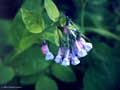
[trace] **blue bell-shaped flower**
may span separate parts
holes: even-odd
[[[75,43],[75,44],[77,48],[77,55],[79,58],[84,57],[87,55],[87,51],[83,48],[83,45],[79,43],[80,42],[76,40]]]
[[[58,53],[55,59],[56,64],[57,63],[61,63],[62,61],[63,52],[62,51],[62,47],[60,47],[58,51]]]
[[[68,48],[66,51],[65,57],[62,62],[62,65],[65,66],[69,66],[70,65],[70,61],[69,57],[70,51]]]
[[[46,55],[45,58],[46,60],[50,60],[54,59],[54,55],[49,51]]]
[[[84,43],[86,44],[82,44],[84,45],[84,49],[88,52],[93,48],[92,43]]]
[[[80,61],[76,56],[72,56],[71,60],[71,64],[73,65],[77,65],[81,62]]]

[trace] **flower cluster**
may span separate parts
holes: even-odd
[[[65,35],[66,40],[65,40],[63,45],[62,41],[60,41],[60,44],[57,55],[56,56],[55,58],[54,56],[50,51],[46,42],[44,41],[41,48],[42,51],[45,55],[45,59],[48,60],[54,60],[55,62],[60,64],[64,66],[69,66],[70,64],[74,65],[78,65],[80,62],[80,60],[79,59],[86,56],[87,54],[92,48],[93,47],[91,43],[88,42],[82,37],[80,32],[78,32],[76,28],[69,29],[69,27],[73,26],[72,25],[69,21],[68,25],[65,25],[62,30],[64,37]],[[58,34],[59,38],[61,37]]]

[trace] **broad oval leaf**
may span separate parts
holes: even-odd
[[[34,44],[38,42],[37,41],[40,37],[40,35],[36,34],[32,34],[34,35],[31,35],[24,37],[20,40],[19,47],[19,52],[21,50],[22,51],[28,48]]]
[[[55,46],[59,46],[59,38],[57,32],[58,31],[54,28],[53,27],[53,32],[45,32],[41,34],[43,35],[41,35],[43,39],[47,40],[51,43],[57,45]]]
[[[10,67],[6,67],[2,66],[4,67],[0,67],[0,84],[5,84],[9,82],[9,81],[13,79],[14,75],[14,70]]]
[[[56,6],[52,0],[45,0],[44,3],[45,8],[50,19],[55,22],[58,18],[59,16],[59,12]]]
[[[51,73],[57,78],[62,81],[67,82],[75,82],[76,81],[76,77],[74,72],[73,71],[70,67],[65,67],[61,65],[55,64],[54,64],[51,71],[53,71]]]
[[[37,75],[32,75],[24,77],[21,77],[20,82],[22,85],[30,85],[35,84],[39,77],[39,74],[35,74]]]
[[[110,86],[112,81],[109,77],[111,76],[109,74],[105,74],[98,71],[97,69],[93,68],[90,67],[85,74],[83,84],[84,82],[84,86],[83,90],[110,90],[108,88],[110,87],[109,84]]]
[[[43,31],[44,27],[44,20],[36,13],[26,9],[24,9],[22,7],[21,12],[22,18],[25,25],[28,31],[34,33],[41,33]]]
[[[14,61],[13,59],[12,65],[13,63],[13,66],[15,69],[17,75],[23,76],[37,74],[35,73],[42,72],[43,71],[44,73],[44,69],[45,69],[49,66],[50,62],[45,61],[45,57],[41,52],[41,51],[40,47],[36,46],[32,46],[34,47],[31,47],[26,50],[20,54],[18,54],[20,55],[16,57]]]
[[[35,87],[35,90],[58,90],[58,88],[56,82],[49,77],[47,76],[41,76],[38,80]]]

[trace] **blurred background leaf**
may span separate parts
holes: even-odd
[[[9,82],[11,80],[12,80],[15,74],[14,75],[14,70],[10,67],[8,67],[0,66],[0,84],[5,84]]]
[[[75,82],[77,80],[75,74],[71,68],[70,67],[66,67],[56,64],[55,63],[52,67],[51,72],[55,77],[64,82]]]
[[[45,68],[46,70],[50,63],[49,60],[46,64],[45,59],[45,58],[42,53],[41,54],[40,47],[38,46],[33,46],[35,47],[31,47],[23,52],[14,59],[13,58],[12,65],[15,69],[17,75],[22,75],[23,76],[37,74],[35,73],[41,72],[41,73],[45,71]]]
[[[41,76],[38,80],[35,87],[35,90],[49,90],[47,89],[54,90],[58,90],[56,82],[54,80],[47,76]]]

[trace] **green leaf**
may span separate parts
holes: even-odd
[[[105,75],[104,73],[98,72],[100,71],[94,68],[89,68],[85,74],[84,79],[84,89],[82,90],[110,90],[108,88],[110,87],[108,86],[112,84],[110,84],[111,82],[109,76],[110,75]]]
[[[58,88],[56,82],[49,77],[47,76],[41,76],[38,80],[35,87],[35,90],[58,90]]]
[[[28,31],[34,33],[41,33],[43,31],[45,26],[44,25],[44,20],[35,12],[25,9],[22,8],[21,11],[22,18],[25,25]]]
[[[23,77],[21,77],[20,82],[22,85],[28,85],[35,84],[38,79],[39,75],[40,74],[37,74],[35,75]]]
[[[14,75],[14,70],[10,67],[6,67],[2,66],[4,67],[0,67],[0,84],[5,84],[9,82],[9,81],[13,79]]]
[[[43,39],[47,40],[51,43],[57,46],[59,46],[59,39],[58,35],[57,30],[56,28],[53,28],[52,32],[45,32],[41,34],[43,35],[41,35]]]
[[[12,62],[12,64],[16,71],[16,74],[19,75],[23,76],[36,74],[36,73],[40,72],[44,72],[44,68],[45,69],[49,66],[50,62],[49,61],[45,61],[45,57],[41,52],[41,51],[40,47],[36,46],[32,46],[34,47],[31,47],[26,50],[17,56]]]
[[[40,37],[40,35],[35,35],[37,34],[33,35],[30,35],[26,37],[23,37],[20,41],[20,43],[18,49],[22,51],[28,48],[39,41],[37,41]]]
[[[50,19],[55,22],[58,18],[59,16],[59,12],[56,6],[52,0],[45,0],[44,3],[45,8]]]
[[[55,77],[62,81],[67,82],[75,82],[76,81],[76,77],[74,72],[73,71],[70,67],[65,67],[61,65],[55,64],[52,66],[51,72]]]
[[[11,24],[12,24],[10,30],[8,30],[7,35],[8,33],[9,40],[14,47],[17,48],[21,39],[22,37],[23,39],[23,36],[27,33],[29,33],[26,28],[22,20],[20,12],[19,12],[14,19]]]
[[[54,37],[56,46],[59,46],[59,36],[57,30],[57,28],[54,32]]]

